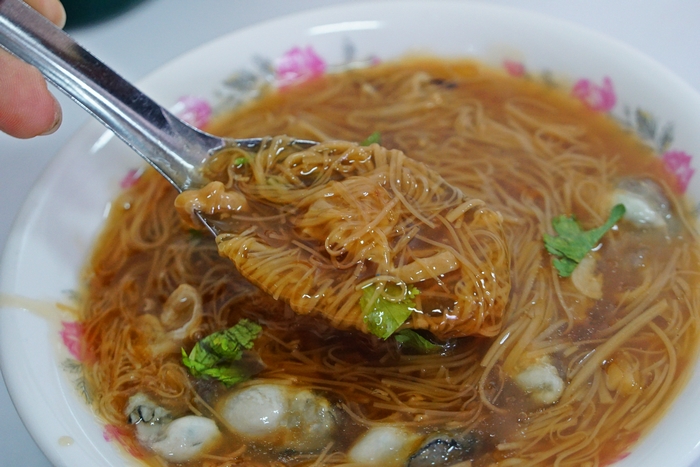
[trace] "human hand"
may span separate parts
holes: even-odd
[[[62,114],[59,103],[49,91],[45,80],[39,71],[0,48],[0,131],[18,138],[26,138],[53,133],[60,126]],[[59,27],[63,27],[66,19],[65,11],[59,0],[23,0],[30,6],[42,14]]]

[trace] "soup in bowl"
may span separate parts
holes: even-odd
[[[39,318],[26,298],[54,296],[66,311],[58,329],[48,327],[63,343],[59,360],[50,344],[39,366],[63,369],[61,403],[51,413],[67,409],[80,432],[61,427],[62,435],[91,441],[79,456],[103,455],[116,465],[126,457],[145,464],[239,465],[648,465],[689,462],[697,440],[691,429],[668,428],[697,408],[682,405],[696,394],[698,244],[693,206],[700,187],[693,177],[692,156],[700,147],[692,122],[700,120],[700,98],[665,70],[621,45],[567,25],[499,8],[447,3],[426,19],[414,3],[398,21],[391,5],[331,9],[274,22],[221,39],[169,65],[143,85],[193,124],[226,136],[284,135],[321,141],[320,146],[300,153],[234,151],[210,159],[204,173],[218,186],[217,202],[197,205],[228,227],[215,240],[189,218],[176,192],[119,144],[108,142],[98,151],[104,159],[87,161],[102,178],[77,184],[76,190],[56,196],[52,190],[73,161],[88,159],[84,147],[66,148],[33,196],[34,214],[20,221],[11,242],[48,247],[44,259],[28,246],[2,263],[18,277],[2,291],[15,297],[17,309],[3,316],[3,332],[20,334]],[[297,311],[245,280],[263,277],[272,286],[290,277],[279,258],[289,252],[316,277],[332,277],[339,270],[365,282],[342,296],[344,306]],[[425,219],[438,227],[428,233],[397,221],[400,210],[443,202],[420,176],[405,178],[402,167],[391,164],[372,187],[352,191],[355,171],[376,171],[397,150],[435,171],[459,193],[460,202]],[[240,191],[262,196],[273,188],[297,193],[272,215],[243,230],[238,226],[248,218],[246,207],[229,201]],[[241,47],[249,38],[285,30],[284,40],[261,44],[225,65],[207,59]],[[63,273],[39,293],[21,279],[47,263]],[[62,262],[55,225],[65,226],[58,235],[81,235],[74,257]],[[86,201],[91,205],[70,225],[52,222],[52,214]],[[257,258],[255,270],[233,267],[242,256]],[[392,182],[409,195],[383,199]],[[464,300],[454,302],[446,287],[454,284]],[[263,250],[254,246],[259,238],[280,248]],[[542,46],[554,38],[567,54]],[[316,182],[330,178],[332,189],[318,191]],[[18,349],[3,344],[4,363]],[[100,222],[105,203],[111,203],[107,222]],[[469,241],[448,243],[463,234]]]

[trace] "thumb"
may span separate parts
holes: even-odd
[[[61,122],[62,115],[60,106],[48,89],[45,80],[38,70],[0,49],[0,130],[6,133],[19,138],[30,138],[38,135],[51,133],[57,129]]]

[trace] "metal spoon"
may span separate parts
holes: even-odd
[[[71,37],[23,2],[18,0],[0,0],[0,46],[39,69],[48,80],[64,92],[113,132],[149,163],[180,191],[197,187],[205,184],[198,169],[210,155],[222,149],[236,146],[255,152],[263,142],[262,138],[242,139],[220,138],[201,131],[187,124],[159,105],[75,42]],[[292,142],[302,148],[317,144],[312,141],[296,140]]]

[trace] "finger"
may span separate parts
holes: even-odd
[[[21,61],[7,52],[0,50],[0,131],[19,138],[29,138],[44,134],[49,134],[57,129],[61,121],[61,111],[60,106],[48,89],[45,80],[37,69]]]
[[[64,8],[60,1],[56,0],[23,0],[29,5],[59,27],[64,27],[66,20],[66,13]]]

